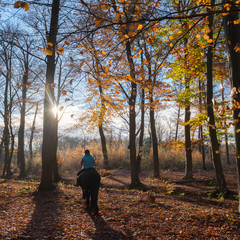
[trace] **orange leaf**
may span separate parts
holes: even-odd
[[[143,27],[143,25],[142,24],[138,25],[138,26],[137,30],[141,30]]]
[[[59,47],[57,51],[59,55],[62,55],[64,51],[64,48],[63,47]]]
[[[46,55],[50,55],[48,56],[52,55],[52,50],[47,49],[46,51],[45,49]]]
[[[26,11],[30,10],[29,9],[29,4],[25,2],[21,1],[18,1],[14,3],[14,8],[22,8]]]

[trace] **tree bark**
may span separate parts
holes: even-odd
[[[126,51],[128,63],[130,71],[130,75],[132,79],[131,84],[131,95],[129,99],[129,142],[130,156],[131,176],[131,182],[130,186],[134,188],[140,186],[141,184],[139,177],[139,174],[137,169],[136,152],[136,113],[135,109],[137,90],[137,85],[135,82],[136,79],[135,74],[134,64],[133,62],[131,50],[131,46],[130,41],[126,41]]]
[[[47,40],[52,44],[51,48],[52,54],[47,56],[47,64],[46,81],[44,103],[43,131],[42,154],[42,174],[41,181],[39,187],[39,191],[50,190],[54,189],[55,187],[53,180],[54,176],[54,171],[53,173],[54,166],[54,162],[56,158],[57,143],[56,134],[57,121],[54,115],[52,110],[55,104],[54,87],[55,63],[55,59],[56,39],[58,31],[58,21],[60,6],[60,0],[53,0],[52,4],[52,8],[50,28],[49,34]]]
[[[137,170],[140,174],[141,170],[141,164],[143,148],[144,129],[144,124],[145,108],[145,91],[143,87],[141,97],[141,118],[140,122],[141,120],[140,128],[139,143],[139,147],[137,159]]]
[[[185,124],[184,128],[185,136],[185,151],[186,155],[185,168],[185,173],[184,180],[191,180],[193,179],[192,164],[192,155],[191,136],[191,129],[189,123],[191,114],[190,109],[190,81],[189,77],[185,76],[185,95],[186,93],[185,102]],[[186,38],[185,41],[185,45],[186,47],[188,41]],[[187,55],[185,52],[185,61],[187,61]],[[188,62],[184,63],[187,64],[187,63]]]
[[[184,126],[185,132],[185,148],[186,156],[185,169],[185,173],[184,180],[191,180],[193,179],[192,164],[192,157],[191,140],[191,133],[190,126],[188,122],[190,121],[190,103],[187,103],[187,105],[185,108],[185,128]],[[190,91],[189,90],[189,86],[187,84],[186,88],[186,92]]]
[[[225,118],[224,120],[224,133],[225,143],[226,155],[226,159],[227,165],[231,166],[230,165],[230,161],[229,150],[228,139],[228,135],[227,126],[226,126],[227,124]],[[221,91],[222,95],[222,103],[226,102],[225,101],[224,93],[224,89],[223,87]],[[223,108],[223,113],[225,113],[225,111]]]
[[[239,48],[240,36],[240,24],[235,24],[234,21],[239,20],[239,7],[236,6],[234,1],[230,1],[227,3],[231,4],[231,8],[229,14],[224,17],[224,24],[227,47],[229,57],[230,73],[230,78],[232,90],[231,92],[233,105],[234,105],[233,112],[234,129],[235,134],[236,154],[237,171],[238,177],[238,195],[240,196],[240,108],[235,106],[240,103],[240,90],[239,92],[240,84],[240,51],[236,49],[237,45]],[[238,210],[240,214],[240,198],[239,199],[239,205]],[[225,0],[222,2],[225,3]]]
[[[26,104],[26,100],[27,88],[26,86],[28,79],[29,68],[28,63],[28,54],[27,57],[25,64],[25,68],[23,76],[22,85],[22,99],[20,113],[20,125],[18,133],[18,145],[17,160],[20,170],[19,178],[23,178],[26,176],[25,161],[24,144],[25,146],[24,140],[25,128],[25,124]]]
[[[177,141],[178,137],[179,122],[181,110],[180,103],[178,107],[177,117],[176,126],[175,137],[175,141]]]
[[[217,180],[218,182],[219,190],[221,193],[225,193],[227,189],[221,161],[219,149],[219,145],[217,137],[213,107],[213,72],[212,74],[213,68],[213,49],[212,45],[208,45],[207,56],[207,107],[208,123],[211,142],[213,158],[213,161],[216,173]],[[212,30],[213,24],[213,15],[210,15],[208,18],[210,32],[208,33],[209,39],[213,39],[213,34]],[[211,0],[211,5],[214,5],[214,0]],[[211,12],[211,9],[207,11]]]
[[[33,160],[33,150],[32,148],[33,138],[35,130],[36,120],[38,109],[38,104],[37,102],[36,107],[34,117],[31,129],[29,144],[29,158],[28,167],[28,171],[32,170]]]
[[[156,130],[155,123],[154,112],[154,108],[153,103],[154,105],[153,99],[154,98],[150,97],[150,119],[151,131],[153,147],[153,159],[154,173],[153,177],[159,179],[160,177],[159,161],[158,152],[158,146]],[[152,93],[149,94],[152,95]]]
[[[203,170],[206,170],[205,153],[204,137],[203,134],[203,127],[201,124],[199,127],[199,137],[201,140],[201,144],[199,150],[201,152],[202,160],[202,164]],[[204,89],[203,85],[200,79],[199,82],[199,111],[201,115],[202,113],[202,93]]]

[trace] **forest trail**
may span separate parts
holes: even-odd
[[[181,182],[184,172],[176,171],[161,172],[162,180],[154,180],[150,178],[151,172],[145,171],[140,174],[141,181],[148,187],[147,191],[131,190],[127,188],[130,181],[130,172],[126,170],[117,170],[107,171],[101,170],[102,180],[99,196],[99,215],[95,216],[85,212],[81,189],[74,186],[74,177],[68,179],[59,184],[59,189],[53,192],[35,193],[39,182],[21,181],[0,179],[0,239],[101,239],[182,239],[239,239],[240,217],[236,212],[238,203],[237,196],[236,175],[226,171],[226,178],[228,186],[231,191],[225,200],[217,198],[213,193],[215,181],[213,172],[200,172],[194,173],[195,181],[191,182]]]

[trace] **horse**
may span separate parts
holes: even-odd
[[[83,194],[83,199],[86,199],[86,211],[91,211],[96,214],[97,214],[99,209],[98,206],[98,195],[101,178],[99,173],[98,173],[96,169],[92,168],[90,169],[85,169],[84,171],[80,171],[81,173],[77,175],[77,185],[80,186],[81,186]]]

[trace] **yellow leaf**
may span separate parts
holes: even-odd
[[[110,60],[109,63],[109,65],[112,65],[112,60]]]
[[[54,45],[50,42],[47,42],[48,47],[49,46],[53,46]]]
[[[208,44],[209,43],[212,43],[214,41],[211,39],[207,39]]]
[[[181,35],[182,33],[181,29],[180,31],[177,32],[177,35]]]
[[[236,130],[236,133],[239,133],[240,131],[240,129]]]
[[[63,47],[59,47],[57,51],[59,55],[62,55],[64,51],[64,48]]]
[[[170,43],[170,47],[173,47],[173,45],[174,44]]]
[[[101,51],[102,54],[105,55],[106,55],[106,52],[105,51]]]
[[[129,37],[126,33],[124,36],[125,38],[129,38]]]
[[[170,37],[169,35],[169,40],[172,40],[173,38],[172,34]]]
[[[219,154],[219,151],[217,150],[214,152],[217,154]]]
[[[165,38],[164,42],[168,42],[167,38],[166,40]]]
[[[138,26],[137,30],[141,30],[143,27],[143,25],[142,24],[138,25]]]
[[[197,33],[196,38],[200,39],[200,35],[198,34]]]
[[[209,38],[209,36],[205,34],[204,37],[205,40],[208,40]]]

